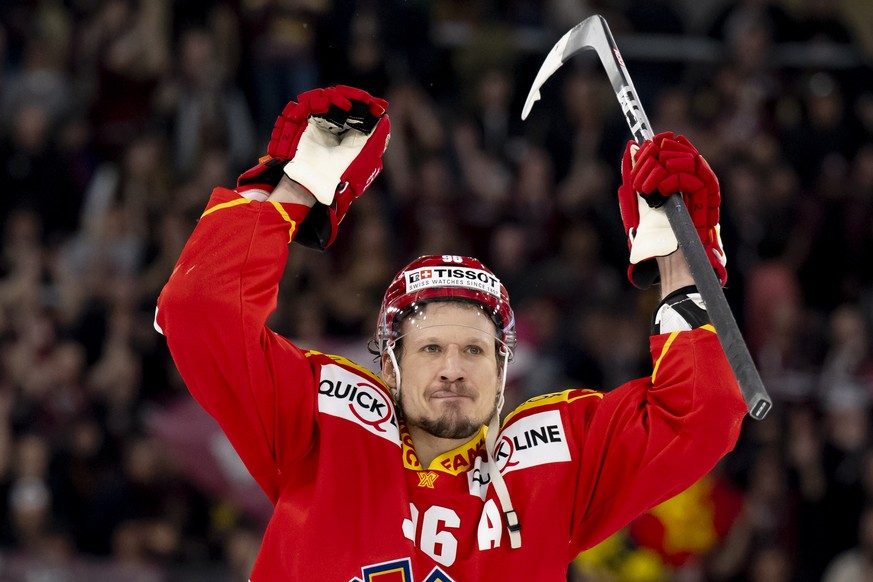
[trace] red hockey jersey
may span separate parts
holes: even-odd
[[[735,444],[746,408],[712,327],[651,337],[653,376],[630,382],[608,393],[573,390],[536,397],[506,416],[495,456],[519,516],[523,547],[511,549],[484,459],[484,432],[422,468],[384,385],[377,376],[345,359],[297,347],[264,325],[276,305],[278,286],[295,232],[308,210],[300,205],[250,201],[222,187],[215,191],[159,300],[156,322],[191,393],[220,424],[251,473],[276,506],[250,580],[425,582],[500,580],[565,581],[568,563],[581,551],[599,542],[647,509],[686,488],[712,468]]]

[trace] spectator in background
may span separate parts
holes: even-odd
[[[96,146],[102,158],[112,160],[131,141],[137,137],[154,117],[153,101],[162,76],[166,71],[170,61],[169,29],[167,25],[168,0],[153,0],[146,2],[136,2],[129,0],[106,0],[98,5],[79,26],[75,40],[77,50],[75,66],[77,81],[82,84],[83,96],[87,101]]]
[[[6,513],[9,517],[10,535],[15,544],[27,551],[37,553],[44,535],[53,527],[52,496],[48,481],[48,471],[51,452],[50,444],[46,438],[38,434],[32,433],[22,435],[15,440],[9,486],[6,492]]]
[[[827,487],[823,509],[830,534],[825,549],[830,557],[857,544],[858,520],[864,505],[864,496],[861,479],[864,457],[871,444],[870,394],[867,387],[851,382],[838,380],[827,386],[823,405],[825,413],[824,424],[826,430],[822,458]]]
[[[546,150],[541,147],[528,145],[518,160],[509,189],[509,207],[504,209],[503,222],[516,225],[524,242],[529,261],[544,257],[559,244],[556,238],[560,230],[560,218],[555,198],[556,182],[554,162]],[[518,280],[513,287],[516,296],[522,298],[525,277],[521,277],[521,265],[504,260],[504,273],[519,272]],[[501,247],[495,246],[495,250]]]
[[[836,556],[824,573],[822,582],[853,582],[870,579],[873,575],[873,509],[868,505],[860,516],[858,533],[859,541],[858,545]]]
[[[836,43],[849,44],[853,43],[853,36],[840,7],[840,3],[833,0],[802,0],[800,14],[795,26],[797,31],[796,38],[802,41],[810,41],[818,43]]]
[[[173,157],[178,175],[184,178],[191,176],[206,150],[217,149],[225,152],[231,168],[238,169],[243,167],[255,148],[255,129],[249,107],[242,92],[231,81],[230,63],[222,62],[218,46],[222,41],[208,30],[194,28],[183,31],[178,42],[179,69],[168,86],[163,87],[162,100],[172,124]]]
[[[55,139],[56,126],[52,124],[51,113],[38,101],[21,103],[5,131],[0,137],[0,181],[3,185],[3,195],[0,205],[6,217],[16,210],[25,209],[33,211],[38,218],[46,241],[56,242],[59,237],[74,233],[79,224],[78,216],[82,193],[74,186]]]
[[[244,39],[248,42],[248,72],[254,96],[253,109],[258,135],[268,133],[275,119],[275,112],[280,111],[286,102],[288,94],[297,94],[321,82],[321,67],[315,51],[320,18],[328,11],[330,3],[326,0],[306,0],[294,3],[271,1],[241,0],[241,23],[245,31]],[[334,62],[345,57],[338,55]]]
[[[707,35],[730,44],[748,32],[750,26],[764,26],[765,34],[776,42],[794,40],[795,28],[792,17],[780,3],[774,0],[742,0],[734,3],[724,3],[709,26]]]
[[[331,78],[342,79],[344,84],[367,87],[376,94],[384,94],[389,89],[388,60],[389,56],[386,52],[385,39],[387,33],[385,21],[380,18],[382,14],[392,12],[376,3],[356,1],[353,16],[344,18],[345,22],[339,26],[344,33],[332,35],[331,40],[337,42],[339,48],[345,52],[335,63],[326,62],[325,71]],[[403,29],[410,24],[399,19],[393,24],[398,28]],[[332,20],[324,23],[324,28],[329,30],[338,25]],[[394,3],[393,10],[400,10],[400,5]]]
[[[400,81],[388,95],[392,104],[392,143],[396,144],[397,153],[385,159],[385,176],[391,187],[389,202],[394,205],[402,205],[415,195],[419,184],[415,175],[421,165],[432,157],[445,157],[449,152],[449,136],[442,121],[437,104],[420,85],[409,81]],[[389,212],[393,218],[399,208],[389,208]]]
[[[69,24],[62,20],[55,26],[61,30],[43,30],[41,35],[30,38],[25,47],[24,59],[20,70],[9,75],[2,87],[2,121],[4,128],[9,128],[26,105],[38,105],[46,115],[48,127],[56,128],[64,117],[70,115],[77,104],[77,96],[66,68],[66,60],[69,50]]]
[[[787,495],[787,483],[782,460],[777,450],[770,448],[757,455],[750,470],[748,484],[742,512],[734,523],[723,544],[712,552],[709,560],[708,573],[715,580],[747,579],[764,581],[761,570],[774,572],[779,569],[778,579],[787,579],[784,573],[786,566],[785,553],[790,554],[794,544],[792,519],[793,515],[792,499]]]

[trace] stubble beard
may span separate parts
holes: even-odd
[[[470,438],[479,432],[483,425],[487,424],[496,411],[496,403],[486,418],[478,419],[462,414],[459,403],[446,403],[444,413],[437,418],[428,418],[423,416],[415,417],[410,417],[406,412],[403,401],[402,393],[398,407],[401,417],[406,421],[407,425],[415,426],[436,437],[448,439],[466,439]]]

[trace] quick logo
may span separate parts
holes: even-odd
[[[400,445],[399,431],[393,405],[388,394],[375,385],[368,379],[336,365],[327,365],[322,368],[318,389],[318,407],[320,412],[350,421],[361,426],[373,434]]]

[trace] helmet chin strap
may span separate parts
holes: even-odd
[[[505,347],[502,349],[503,355],[503,363],[496,409],[488,424],[485,446],[489,468],[490,481],[498,498],[506,523],[507,530],[512,548],[516,549],[522,546],[521,535],[521,527],[517,513],[513,507],[509,493],[504,480],[497,466],[495,452],[497,436],[500,426],[500,413],[505,401],[504,393],[506,382],[506,372],[511,350]]]
[[[395,405],[400,404],[401,376],[400,370],[394,350],[395,341],[389,341],[386,345],[385,351],[388,355],[393,367],[396,382],[394,388],[390,388]]]

